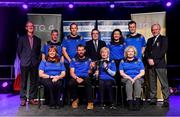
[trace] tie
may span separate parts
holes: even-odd
[[[98,48],[97,42],[96,40],[95,42],[94,45],[95,43],[95,47],[96,53]]]
[[[154,46],[157,39],[157,37],[156,35],[153,39],[153,44]]]
[[[29,39],[31,50],[33,47],[33,38],[31,37],[29,37]]]

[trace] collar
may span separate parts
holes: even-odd
[[[75,58],[75,60],[80,62],[84,62],[88,60],[88,57],[83,58],[85,59],[80,59],[77,55]]]
[[[82,36],[78,35],[74,37],[73,37],[70,35],[68,35],[67,38],[70,39],[80,39],[81,37]]]
[[[101,61],[110,61],[110,60],[109,56],[107,59],[101,59]]]
[[[52,45],[60,45],[60,42],[57,42],[47,41],[47,44]]]
[[[131,62],[135,62],[138,61],[138,58],[134,57],[133,61],[132,59],[131,61],[126,58],[125,57],[124,61],[129,63]]]
[[[155,40],[157,40],[157,39],[160,35],[159,33],[158,35],[153,37],[155,37]]]
[[[127,35],[128,38],[137,38],[141,37],[141,34],[137,33],[137,34],[133,36],[130,34]]]

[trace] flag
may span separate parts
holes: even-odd
[[[15,78],[14,87],[14,91],[20,91],[20,82],[21,78],[20,65],[20,60],[17,54],[16,53],[16,57],[14,63],[14,68]]]

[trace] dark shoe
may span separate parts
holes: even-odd
[[[111,104],[110,109],[116,109],[116,106],[113,104]]]
[[[100,107],[101,109],[105,109],[105,104],[101,104]]]
[[[133,111],[134,110],[133,107],[133,102],[135,101],[131,100],[128,100],[128,110]]]
[[[162,106],[162,107],[167,108],[169,108],[169,102],[164,102]]]
[[[150,103],[148,104],[152,105],[156,105],[158,103],[155,101],[150,101]]]
[[[135,106],[134,110],[136,111],[140,111],[140,103],[141,99],[140,98],[136,98],[135,102]]]
[[[28,104],[37,105],[39,104],[37,100],[36,102],[34,99],[32,99],[28,102],[30,103]]]
[[[49,106],[50,109],[56,109],[58,107],[54,106]]]
[[[26,101],[25,100],[21,100],[21,104],[19,105],[24,106],[26,105]]]

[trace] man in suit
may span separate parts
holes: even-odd
[[[106,46],[106,43],[104,41],[100,40],[99,39],[99,33],[100,33],[98,29],[93,29],[91,32],[91,34],[92,40],[86,42],[86,52],[88,53],[86,53],[88,57],[92,59],[92,61],[96,61],[101,59],[100,50],[101,48]]]
[[[150,104],[152,105],[156,105],[157,86],[157,77],[159,78],[161,85],[163,95],[164,99],[164,103],[163,103],[162,107],[169,107],[169,94],[170,96],[168,81],[167,77],[166,60],[166,54],[168,47],[168,41],[167,37],[164,36],[160,34],[161,26],[158,24],[154,24],[151,26],[151,30],[153,37],[149,38],[147,42],[147,46],[145,52],[145,56],[147,61],[149,74],[150,88],[150,97],[151,99]]]
[[[20,94],[21,102],[21,106],[25,106],[26,104],[27,96],[26,98],[27,89],[26,91],[27,85],[28,74],[30,77],[30,84],[29,99],[30,99],[29,103],[35,105],[39,103],[33,100],[36,98],[37,89],[38,73],[38,69],[39,63],[41,59],[40,54],[41,56],[41,51],[40,53],[41,47],[41,40],[33,34],[34,32],[34,26],[32,22],[28,21],[25,28],[27,31],[27,35],[23,36],[18,39],[18,43],[17,52],[20,59],[21,73],[21,87]]]

